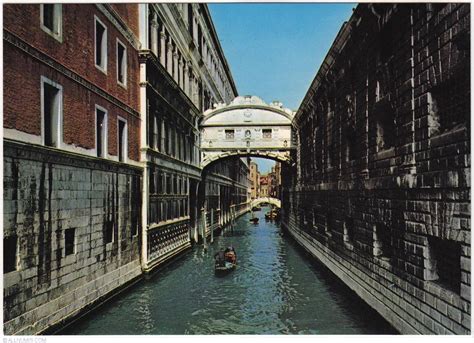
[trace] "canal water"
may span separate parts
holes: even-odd
[[[264,220],[264,215],[268,208],[253,213],[260,218],[258,225],[249,222],[250,213],[238,218],[234,230],[226,228],[206,251],[201,247],[195,247],[178,260],[158,272],[148,280],[144,280],[79,321],[64,329],[60,334],[98,335],[103,334],[111,335],[166,334],[396,334],[394,330],[385,320],[369,307],[323,266],[313,261],[288,236],[282,236],[279,224]],[[220,249],[232,244],[237,251],[238,267],[225,276],[215,277],[213,267],[213,255]]]

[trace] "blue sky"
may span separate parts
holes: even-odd
[[[274,100],[280,100],[285,107],[296,110],[308,89],[343,22],[349,19],[356,4],[352,3],[277,4],[212,3],[208,5],[224,52],[240,95],[257,95],[268,103]],[[275,162],[258,158],[260,172],[267,172]]]

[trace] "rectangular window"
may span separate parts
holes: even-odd
[[[113,230],[114,224],[113,226],[114,222],[109,220],[105,222],[105,235],[104,240],[105,238],[105,243],[109,243],[113,242],[114,234]]]
[[[375,103],[372,110],[372,114],[374,119],[375,125],[375,134],[376,150],[377,152],[389,149],[395,146],[397,129],[395,119],[395,110],[393,104],[387,95],[379,101]]]
[[[358,154],[357,147],[358,147],[357,140],[357,136],[356,132],[355,125],[347,124],[345,127],[345,145],[346,143],[345,160],[347,161],[351,161],[357,158],[359,153]]]
[[[161,194],[163,194],[163,174],[160,172],[158,172],[156,186],[156,193]]]
[[[428,122],[432,136],[465,127],[469,125],[470,105],[470,97],[464,95],[469,94],[470,88],[470,77],[469,64],[458,62],[458,66],[450,73],[450,77],[440,82],[436,86],[432,88],[428,94],[428,113],[430,117]]]
[[[176,158],[177,156],[177,133],[175,128],[173,126],[171,129],[171,140],[172,144],[171,149],[172,147],[172,151],[171,155]]]
[[[105,158],[107,155],[107,111],[104,109],[96,106],[96,145],[97,157],[101,157]]]
[[[13,235],[8,237],[4,237],[3,247],[4,249],[3,256],[4,266],[3,264],[4,272],[5,273],[11,272],[17,270],[17,235]]]
[[[162,136],[163,143],[164,153],[169,154],[169,128],[167,124],[165,123],[163,127],[163,138]]]
[[[120,118],[118,120],[118,157],[120,162],[125,162],[127,159],[127,149],[128,151],[127,142],[127,125],[126,121]]]
[[[96,17],[95,18],[95,65],[101,70],[105,72],[107,71],[107,29],[105,25]]]
[[[374,255],[389,261],[391,261],[394,254],[394,240],[391,227],[383,224],[378,224],[374,226],[375,233],[374,231]]]
[[[75,253],[75,228],[70,228],[65,230],[65,256],[67,256]]]
[[[428,242],[434,258],[433,264],[435,267],[438,277],[436,281],[438,283],[442,286],[459,294],[461,281],[461,267],[460,263],[461,257],[461,247],[460,243],[454,241],[442,239],[435,237],[429,237]]]
[[[202,45],[202,30],[200,25],[198,23],[198,37],[197,46],[197,50],[200,51],[201,55],[202,56],[203,56]]]
[[[262,129],[262,134],[264,139],[271,139],[272,137],[272,129]]]
[[[166,177],[166,185],[165,194],[170,194],[172,193],[171,186],[172,188],[171,183],[171,176],[169,175],[164,176]]]
[[[59,147],[61,142],[62,108],[62,87],[51,80],[41,77],[41,85],[42,101],[41,105],[42,115],[43,142],[46,146]]]
[[[41,26],[42,30],[46,32],[58,41],[62,42],[62,4],[40,4],[40,18]]]
[[[353,243],[354,237],[354,223],[353,218],[347,217],[346,216],[344,223],[344,234],[343,238],[344,242],[349,243]]]
[[[225,130],[225,139],[234,139],[234,130]]]
[[[188,27],[190,35],[193,36],[193,15],[192,4],[188,4]]]
[[[117,80],[120,85],[125,86],[126,86],[127,78],[127,51],[125,45],[123,44],[118,40],[117,41]]]
[[[151,194],[155,194],[156,190],[155,184],[155,180],[154,176],[156,172],[152,169],[150,169],[149,186],[149,193]]]
[[[154,149],[160,151],[160,134],[159,136],[160,130],[160,125],[158,116],[155,112],[155,114],[153,117],[153,145],[152,145]]]

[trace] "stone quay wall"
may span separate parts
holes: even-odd
[[[294,157],[297,161],[296,177],[286,168],[283,177],[283,225],[297,241],[325,265],[402,333],[443,334],[470,334],[471,296],[470,161],[470,78],[469,74],[470,4],[360,4],[339,33],[302,103],[294,121],[298,131],[299,148]]]
[[[140,255],[141,233],[140,211],[141,203],[141,169],[111,161],[96,159],[45,147],[31,145],[4,140],[4,213],[3,217],[4,237],[15,237],[17,242],[16,270],[4,273],[4,333],[8,335],[15,334],[37,334],[74,316],[113,291],[141,275]],[[65,242],[68,232],[73,234],[72,247]]]

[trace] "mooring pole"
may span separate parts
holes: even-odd
[[[205,249],[207,249],[206,238],[206,216],[207,214],[205,209],[203,206],[202,211],[202,233],[203,245]]]
[[[212,244],[214,241],[214,211],[212,208],[211,211],[210,216],[211,214],[210,221],[210,226],[211,234],[210,243]]]

